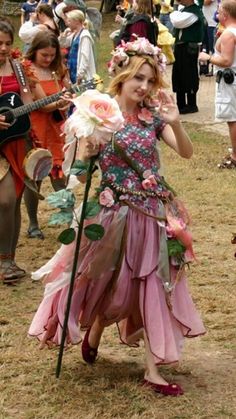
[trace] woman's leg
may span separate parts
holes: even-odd
[[[11,262],[12,258],[13,257],[9,257],[14,253],[15,242],[14,244],[16,222],[15,220],[16,204],[17,200],[14,182],[12,175],[11,175],[10,170],[6,175],[0,182],[0,255],[8,255]],[[10,263],[7,259],[6,262]]]
[[[18,241],[20,232],[21,224],[21,204],[22,194],[18,199],[17,197],[15,208],[15,230],[13,236],[12,249],[12,253],[14,256],[16,249],[16,248]]]
[[[97,316],[90,330],[88,340],[89,345],[93,348],[98,348],[100,341],[104,328],[105,327],[101,325],[99,316]]]
[[[154,362],[153,356],[150,349],[150,345],[146,334],[145,331],[143,332],[144,336],[145,351],[146,365],[146,369],[144,379],[152,383],[164,385],[168,385],[168,382],[160,375],[157,367],[155,363]]]
[[[54,191],[58,191],[66,188],[66,181],[64,177],[62,178],[56,178],[50,177],[51,183],[54,190]]]
[[[84,337],[81,348],[83,360],[89,364],[93,364],[97,358],[98,348],[100,341],[104,329],[105,328],[101,325],[99,316],[97,316],[93,324],[90,329],[88,329],[84,336]]]
[[[153,356],[151,352],[150,345],[146,334],[144,330],[145,355],[146,353],[146,367],[144,385],[145,386],[153,390],[154,392],[162,394],[166,396],[179,396],[183,394],[183,390],[180,385],[173,383],[169,384],[159,373],[157,366],[155,365]]]
[[[29,219],[29,221],[28,236],[31,238],[35,238],[44,239],[44,236],[42,232],[39,227],[38,216],[38,206],[39,200],[37,194],[27,187],[26,186],[24,193],[24,200],[26,207]],[[40,192],[41,182],[37,182],[38,190]]]
[[[230,122],[226,123],[228,124],[230,138],[232,150],[231,155],[232,159],[236,162],[236,121],[234,122]]]
[[[15,252],[19,236],[21,221],[21,214],[20,209],[21,197],[17,198],[16,195],[14,180],[10,172],[10,170],[5,177],[0,181],[0,274],[5,282],[6,281],[19,278],[25,275],[25,271],[19,268],[14,262]]]

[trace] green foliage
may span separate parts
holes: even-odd
[[[87,219],[91,218],[95,216],[100,212],[101,208],[100,204],[94,200],[91,200],[87,202],[86,207],[85,218]]]
[[[59,212],[51,214],[50,218],[49,219],[48,224],[52,226],[53,225],[71,224],[73,218],[73,214],[72,210],[67,210],[63,209]]]
[[[100,240],[104,235],[105,231],[103,226],[98,224],[92,224],[90,225],[85,227],[84,229],[84,233],[86,237],[92,241]]]
[[[86,173],[88,168],[88,164],[87,162],[83,162],[80,160],[75,160],[70,171],[71,174],[77,176],[79,176]]]
[[[179,240],[172,238],[174,239],[168,239],[167,241],[168,253],[169,257],[179,257],[183,254],[186,249],[185,248]]]
[[[76,199],[75,196],[71,190],[63,189],[56,192],[51,193],[46,199],[49,205],[53,206],[54,208],[67,209],[74,208],[75,203]]]
[[[75,230],[74,228],[69,228],[63,231],[62,231],[58,237],[58,241],[66,245],[72,243],[74,240],[76,235]]]

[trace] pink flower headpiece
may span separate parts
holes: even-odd
[[[156,61],[161,72],[165,70],[167,61],[165,56],[160,48],[151,44],[145,37],[141,38],[137,37],[135,41],[125,43],[123,40],[121,43],[112,53],[112,58],[108,64],[108,70],[110,75],[114,77],[117,73],[117,70],[129,64],[130,57],[136,55],[149,55],[153,57]]]

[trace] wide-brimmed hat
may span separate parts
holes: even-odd
[[[10,165],[6,159],[2,156],[0,154],[0,181],[4,178],[8,171],[10,167]]]

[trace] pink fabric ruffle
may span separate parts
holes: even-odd
[[[112,210],[103,210],[99,216],[99,220],[104,225],[106,233],[102,240],[95,242],[90,242],[84,237],[78,262],[78,274],[75,283],[68,325],[67,343],[75,344],[81,342],[80,329],[90,327],[98,314],[103,318],[104,327],[116,322],[119,328],[121,341],[128,344],[135,344],[135,337],[143,327],[150,342],[151,351],[157,364],[176,362],[179,358],[184,336],[192,337],[206,333],[204,327],[187,288],[186,281],[183,275],[176,285],[171,294],[171,305],[167,304],[166,293],[162,284],[163,278],[159,277],[158,264],[161,226],[153,219],[126,207],[121,207],[117,213]],[[44,277],[46,284],[45,295],[35,315],[29,330],[30,336],[36,336],[43,342],[51,341],[55,344],[60,344],[73,258],[74,244],[62,246],[56,254],[49,262],[33,275],[34,280]],[[115,268],[119,260],[122,238],[127,233],[125,250],[121,262],[118,277],[114,280]],[[174,282],[177,271],[175,267],[170,267],[171,278]]]

